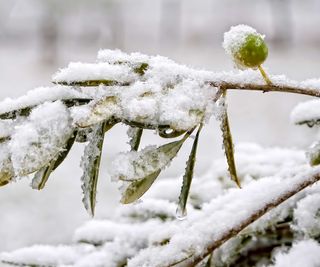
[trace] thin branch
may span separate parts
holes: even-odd
[[[216,87],[231,90],[249,90],[267,92],[277,92],[292,93],[306,95],[317,97],[320,97],[320,88],[318,89],[305,88],[290,86],[271,84],[272,85],[265,84],[243,83],[245,84],[240,83],[236,83],[220,81],[219,82],[215,81],[208,81],[207,83],[214,87]]]
[[[279,196],[271,202],[266,203],[263,207],[256,211],[247,218],[237,225],[237,226],[226,232],[217,240],[213,240],[211,244],[208,245],[204,253],[190,258],[184,262],[179,264],[169,265],[173,266],[177,265],[185,267],[194,267],[209,255],[216,249],[230,239],[235,236],[245,228],[252,223],[258,219],[266,213],[272,209],[276,207],[288,199],[301,191],[307,187],[311,185],[320,180],[320,172],[318,172],[312,175],[311,175],[304,180],[298,183],[290,190]]]

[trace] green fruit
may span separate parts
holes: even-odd
[[[232,53],[235,61],[238,66],[244,68],[257,68],[264,62],[268,55],[268,48],[266,44],[261,36],[257,34],[249,34],[245,39],[243,43],[238,46]]]

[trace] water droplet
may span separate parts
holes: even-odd
[[[176,218],[179,220],[185,220],[187,216],[187,210],[179,205],[177,208],[176,213]]]

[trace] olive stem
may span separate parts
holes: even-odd
[[[268,76],[261,65],[259,65],[258,68],[260,72],[263,77],[263,78],[268,85],[272,85],[272,83]]]
[[[320,87],[319,89],[307,88],[299,88],[301,87],[273,84],[266,84],[244,83],[237,82],[217,81],[207,81],[207,85],[208,84],[213,87],[219,88],[222,90],[248,90],[252,91],[271,92],[293,93],[298,94],[307,95],[316,97],[320,97]],[[214,98],[214,101],[218,99],[221,96]]]

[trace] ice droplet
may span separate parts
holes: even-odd
[[[186,208],[182,207],[179,204],[176,210],[176,217],[177,219],[183,221],[181,220],[185,220],[187,216],[187,212]]]

